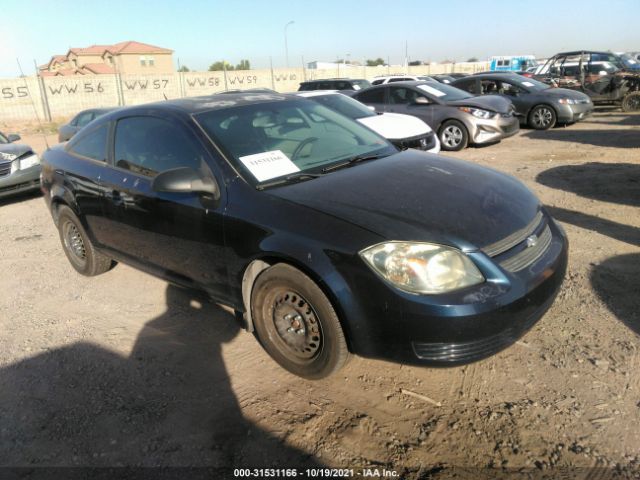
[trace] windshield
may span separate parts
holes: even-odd
[[[431,83],[427,84],[421,84],[416,87],[429,95],[432,99],[436,99],[444,101],[450,101],[461,100],[473,97],[473,95],[452,86],[440,83]]]
[[[4,144],[9,143],[8,139],[0,132],[0,144]]]
[[[378,115],[361,103],[351,98],[341,94],[329,94],[325,95],[320,95],[309,97],[310,99],[328,107],[350,118],[356,119],[375,116]]]
[[[621,59],[625,66],[635,69],[640,68],[640,63],[634,58],[630,55],[625,53],[620,56]]]
[[[327,167],[359,156],[389,155],[397,151],[387,140],[365,127],[341,114],[312,101],[302,99],[272,102],[256,103],[204,112],[193,117],[223,151],[234,166],[248,182],[254,185],[273,179],[303,172],[318,173]]]
[[[371,86],[371,84],[369,81],[365,80],[352,80],[351,83],[355,86],[357,86],[361,89],[367,88]]]
[[[530,91],[540,91],[545,90],[550,88],[549,85],[531,78],[517,75],[515,79],[509,79],[513,81],[513,82],[522,86],[526,89]]]

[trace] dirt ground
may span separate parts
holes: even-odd
[[[515,345],[484,361],[451,369],[429,369],[355,358],[337,376],[318,382],[305,381],[282,370],[262,350],[252,335],[240,329],[231,315],[194,292],[185,292],[122,264],[100,277],[84,278],[75,273],[62,252],[56,230],[41,198],[31,194],[0,203],[0,466],[293,466],[310,465],[346,468],[371,467],[393,469],[403,478],[494,478],[498,473],[548,474],[550,478],[630,476],[640,474],[640,126],[640,116],[602,110],[583,123],[546,132],[525,130],[495,146],[468,149],[454,156],[506,171],[526,183],[563,224],[571,241],[568,274],[558,298],[544,318]],[[24,133],[23,139],[42,152],[43,138]]]

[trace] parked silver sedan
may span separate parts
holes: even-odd
[[[81,129],[93,120],[111,111],[115,110],[115,108],[94,108],[79,112],[70,122],[60,127],[58,138],[59,142],[63,142],[67,141],[71,138]]]
[[[14,143],[20,140],[20,136],[15,134],[9,135],[5,135],[0,132],[0,198],[28,191],[39,189],[39,179],[41,168],[39,157],[30,146],[24,144]]]
[[[511,102],[499,96],[491,95],[477,97],[449,85],[430,82],[407,81],[375,86],[356,93],[353,97],[362,103],[372,106],[379,112],[388,112],[412,115],[421,119],[439,134],[442,150],[456,151],[464,149],[469,144],[477,145],[497,142],[518,132],[519,128],[519,120],[514,114],[515,110]]]

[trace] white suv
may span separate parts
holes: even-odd
[[[406,75],[396,74],[397,75],[381,76],[376,77],[371,81],[371,85],[378,85],[395,82],[410,81],[432,81],[436,82],[436,80],[431,77],[423,75],[417,76]]]

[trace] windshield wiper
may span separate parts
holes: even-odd
[[[256,186],[257,190],[262,190],[265,188],[288,183],[307,180],[311,179],[316,178],[323,175],[322,173],[315,173],[295,172],[297,173],[290,174],[284,177],[278,178],[270,181],[266,181]]]
[[[325,173],[353,165],[353,164],[365,161],[379,159],[388,156],[388,154],[364,154],[362,155],[358,155],[353,157],[347,161],[323,168],[321,172]]]

